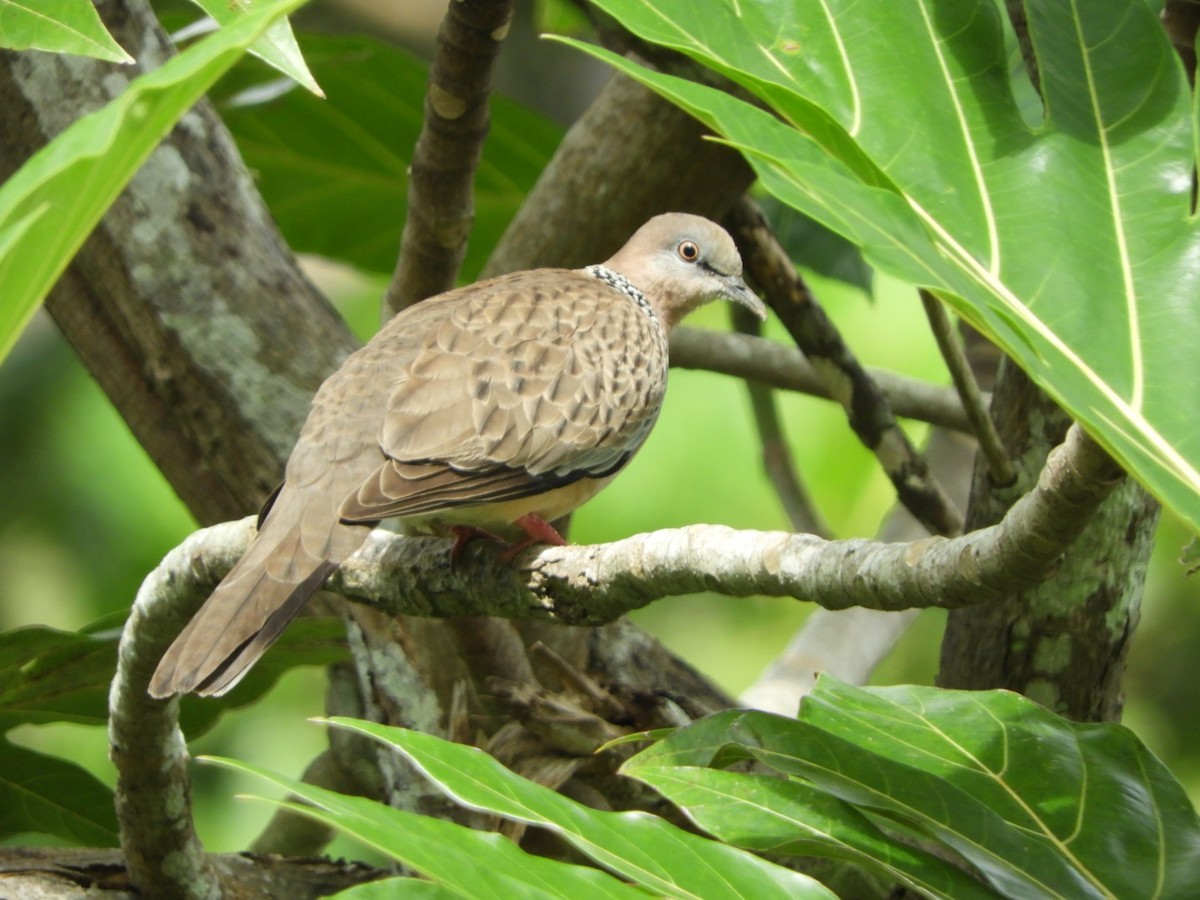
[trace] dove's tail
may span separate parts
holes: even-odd
[[[219,696],[235,686],[255,662],[262,656],[313,593],[317,592],[331,572],[364,541],[370,526],[341,524],[328,510],[313,509],[308,497],[283,489],[254,542],[164,654],[151,681],[148,693],[160,699],[180,692]]]

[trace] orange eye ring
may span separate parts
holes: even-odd
[[[677,252],[680,258],[686,262],[693,263],[699,260],[700,256],[700,250],[697,244],[690,240],[682,240],[677,247]]]

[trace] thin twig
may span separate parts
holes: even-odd
[[[406,217],[397,265],[385,299],[384,320],[413,303],[453,287],[474,220],[473,180],[490,122],[487,101],[491,86],[493,66],[513,13],[514,0],[466,0],[450,3],[439,31],[425,102],[423,129],[412,154]]]
[[[813,503],[797,469],[788,444],[784,436],[773,389],[759,382],[746,381],[762,452],[763,466],[779,500],[794,530],[829,537],[832,533]],[[730,306],[733,322],[739,333],[752,337],[760,337],[761,323],[756,316],[739,306]]]
[[[960,533],[963,519],[934,478],[922,456],[899,427],[885,397],[843,341],[835,326],[810,294],[758,206],[746,196],[730,212],[727,222],[745,261],[747,271],[796,342],[826,380],[834,396],[844,405],[852,430],[875,455],[897,491],[899,499],[925,527],[935,534],[950,535]]]
[[[711,371],[756,382],[773,387],[830,399],[834,396],[831,389],[814,367],[797,348],[771,340],[733,333],[712,331],[683,326],[672,330],[669,361],[673,367]],[[886,397],[894,413],[899,416],[925,422],[965,434],[971,434],[970,424],[954,389],[876,368],[868,368],[866,372]]]
[[[927,290],[921,289],[919,293],[929,324],[976,437],[993,483],[1000,487],[1012,484],[1017,476],[995,426],[962,346],[954,330],[953,324],[942,303]]]

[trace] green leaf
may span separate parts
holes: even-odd
[[[673,897],[733,898],[804,897],[833,897],[828,890],[808,877],[732,847],[686,833],[662,819],[639,812],[619,813],[593,810],[515,774],[481,750],[404,729],[336,717],[328,722],[364,734],[399,750],[447,794],[465,806],[553,830],[594,861],[658,894]]]
[[[426,64],[402,51],[367,38],[304,36],[309,64],[329,94],[326,103],[294,90],[279,95],[276,85],[251,85],[243,80],[246,89],[218,105],[279,227],[293,249],[342,261],[362,270],[390,275],[395,265],[403,219],[411,154],[420,132],[428,73]],[[476,221],[461,277],[475,278],[495,243],[556,148],[562,129],[512,101],[496,95],[490,99],[491,125],[474,185]]]
[[[99,634],[66,632],[44,627],[29,627],[0,632],[0,733],[19,724],[43,724],[65,722],[104,727],[107,723],[109,690],[115,670],[119,632],[108,629]],[[348,658],[341,619],[333,617],[304,617],[294,622],[236,689],[218,701],[187,696],[181,701],[180,724],[189,740],[205,732],[227,711],[253,704],[266,694],[286,671],[301,665],[329,665]],[[107,616],[103,624],[111,626],[115,619]]]
[[[1181,786],[1132,733],[1121,726],[1080,724],[1066,721],[1021,696],[1003,691],[963,692],[924,687],[856,688],[822,675],[813,694],[802,702],[799,721],[759,713],[735,712],[697,722],[629,761],[626,771],[639,775],[672,766],[726,766],[730,760],[749,756],[858,809],[886,830],[936,840],[968,863],[1003,896],[1052,897],[1200,896],[1200,821]],[[762,824],[763,835],[776,835],[772,802]],[[807,827],[823,827],[827,811],[817,808]],[[802,815],[797,806],[785,807],[790,815]]]
[[[1179,61],[1148,4],[1123,0],[1028,0],[1027,11],[1047,107],[1042,122],[1027,122],[1031,88],[1022,72],[1012,72],[1012,33],[992,0],[946,4],[843,0],[716,4],[702,17],[692,15],[687,1],[599,0],[598,5],[642,37],[679,50],[732,78],[768,103],[779,119],[719,92],[643,69],[605,52],[585,47],[675,101],[743,150],[771,193],[859,244],[872,264],[936,292],[1004,349],[1160,499],[1200,531],[1200,391],[1195,390],[1195,346],[1199,343],[1200,229],[1191,211],[1194,144],[1189,84]]]
[[[899,881],[929,897],[960,900],[998,896],[943,859],[899,841],[855,807],[804,782],[763,775],[732,772],[702,766],[712,764],[711,745],[692,746],[692,738],[704,742],[739,720],[743,713],[736,711],[714,717],[713,726],[693,734],[691,729],[682,729],[677,738],[644,752],[627,763],[621,772],[648,783],[684,811],[700,828],[723,841],[767,855],[822,856],[845,859],[889,881]]]
[[[0,633],[0,732],[21,724],[43,724],[62,721],[101,726],[106,725],[108,689],[115,671],[117,643],[116,637],[99,638],[42,627],[27,627]]]
[[[118,845],[118,831],[111,790],[86,771],[59,758],[40,754],[0,739],[0,838],[23,832],[33,832],[57,836],[83,846],[114,847]]]
[[[102,23],[91,0],[0,0],[0,47],[15,50],[33,49],[88,56],[111,62],[132,63],[133,59],[115,42]]]
[[[8,353],[17,336],[91,230],[140,165],[180,117],[276,18],[299,7],[305,0],[284,0],[253,12],[164,64],[161,68],[137,78],[124,93],[102,109],[74,123],[26,163],[0,189],[0,234],[6,250],[0,258],[0,282],[5,288],[4,304],[0,304],[0,360]]]
[[[331,900],[391,900],[396,897],[417,898],[424,900],[457,900],[465,895],[461,892],[447,887],[436,882],[413,878],[396,877],[383,879],[354,886],[331,896]]]
[[[277,775],[256,766],[231,760],[204,758],[208,761],[264,778],[313,805],[270,801],[330,825],[465,896],[560,898],[599,897],[623,898],[644,895],[600,870],[568,864],[527,854],[511,841],[495,833],[478,831],[447,821],[403,811],[366,798],[347,796]]]
[[[249,52],[320,98],[324,98],[324,94],[309,69],[298,45],[289,20],[282,17],[267,28],[266,32],[249,46]],[[255,0],[192,0],[195,4],[205,11],[219,26],[226,27],[255,6]]]

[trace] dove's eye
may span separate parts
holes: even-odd
[[[681,259],[689,263],[698,261],[700,255],[700,250],[695,242],[688,240],[684,240],[677,246],[677,251]]]

